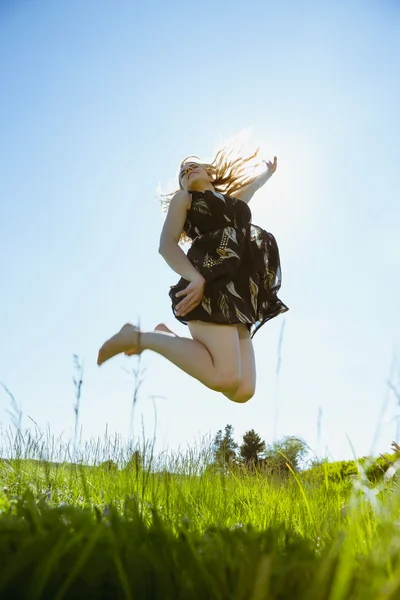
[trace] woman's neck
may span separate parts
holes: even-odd
[[[210,182],[200,181],[196,181],[193,183],[193,187],[187,191],[190,191],[188,192],[195,191],[204,192],[208,190],[214,192],[216,191]]]

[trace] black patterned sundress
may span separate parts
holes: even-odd
[[[183,324],[195,320],[218,324],[230,324],[245,323],[252,338],[257,330],[270,319],[289,309],[277,296],[281,283],[281,270],[279,252],[277,242],[272,234],[251,223],[251,211],[247,203],[233,197],[208,190],[204,192],[190,191],[191,203],[184,226],[184,233],[193,240],[186,256],[205,279],[202,303],[184,316],[176,316],[175,307],[184,297],[175,298],[176,293],[186,288],[189,282],[182,277],[178,283],[170,288],[169,295],[172,301],[172,309],[175,317]]]

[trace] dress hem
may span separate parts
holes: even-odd
[[[289,308],[282,302],[278,300],[277,307],[279,306],[279,311],[271,311],[271,315],[267,315],[261,320],[244,322],[239,320],[235,321],[215,321],[215,317],[209,319],[199,318],[194,316],[188,318],[176,316],[173,306],[172,310],[174,317],[181,323],[187,326],[190,321],[197,321],[209,324],[220,325],[236,325],[241,324],[246,326],[249,331],[251,338],[253,338],[256,332],[269,321],[274,318],[289,311]]]

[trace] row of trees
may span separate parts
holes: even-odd
[[[267,446],[264,440],[252,429],[244,433],[240,446],[234,439],[234,430],[232,425],[226,425],[224,431],[218,430],[213,440],[211,460],[207,468],[211,469],[230,468],[234,466],[241,466],[247,469],[263,468],[270,473],[279,475],[288,474],[288,464],[295,472],[299,469],[309,449],[305,441],[298,437],[288,436]],[[139,450],[135,450],[124,468],[138,472],[144,468],[143,457]],[[111,460],[107,460],[100,465],[104,469],[111,471],[118,471],[118,465]]]
[[[309,450],[308,446],[304,440],[300,438],[292,436],[288,436],[267,446],[264,440],[252,429],[248,431],[244,434],[240,445],[235,442],[233,435],[233,425],[226,425],[224,432],[220,429],[215,436],[213,442],[214,466],[225,466],[242,464],[247,467],[264,467],[269,471],[281,474],[288,471],[288,463],[293,470],[298,470]]]
[[[234,439],[232,425],[226,425],[224,432],[220,429],[213,439],[212,454],[208,459],[206,471],[229,472],[233,466],[248,470],[261,469],[268,475],[283,477],[289,476],[289,468],[296,472],[302,469],[306,481],[323,483],[327,479],[332,482],[340,482],[358,476],[360,469],[369,480],[373,482],[379,481],[383,477],[390,479],[400,473],[400,447],[396,442],[392,442],[392,453],[380,454],[379,458],[365,457],[355,460],[333,462],[316,458],[305,461],[309,448],[303,439],[292,436],[288,436],[268,446],[252,428],[244,434],[240,446]],[[144,463],[142,453],[136,449],[131,455],[129,461],[124,465],[124,469],[138,473],[144,469]],[[103,469],[110,471],[118,471],[118,464],[109,459],[98,466]]]

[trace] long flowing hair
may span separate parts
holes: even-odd
[[[179,172],[184,164],[191,162],[195,162],[204,168],[211,179],[211,183],[215,190],[220,193],[233,196],[241,188],[252,183],[258,177],[254,172],[263,162],[254,162],[259,153],[259,147],[251,154],[247,156],[237,156],[237,149],[224,147],[217,152],[214,159],[211,163],[207,163],[201,162],[197,156],[188,156],[180,163]],[[162,194],[160,200],[164,211],[168,211],[169,206],[172,198],[179,190],[183,189],[179,179],[179,188],[167,194]],[[191,241],[183,231],[179,243]]]

